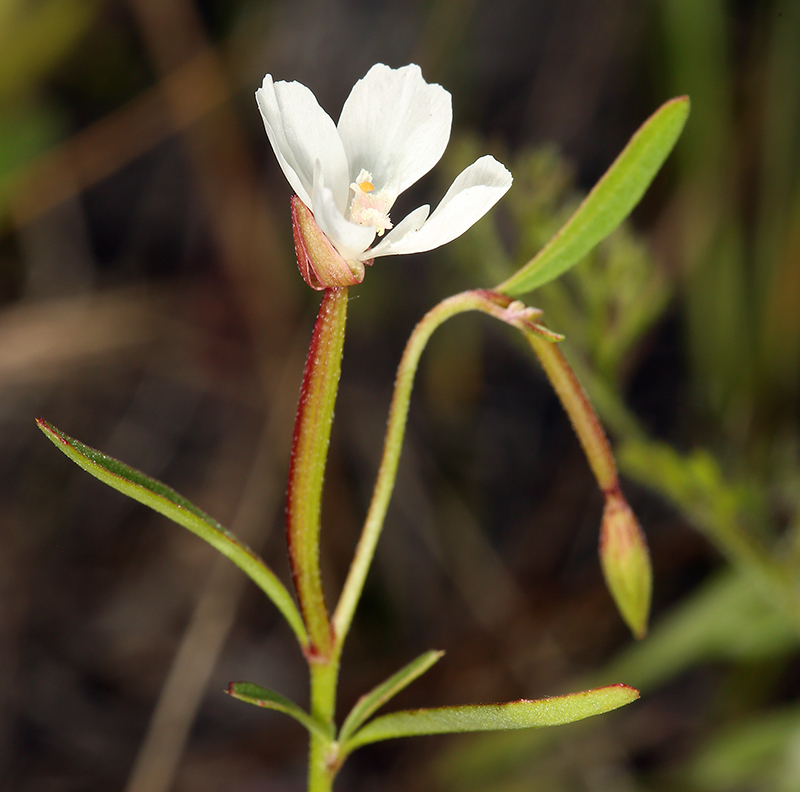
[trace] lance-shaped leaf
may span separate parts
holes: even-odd
[[[290,625],[304,649],[308,644],[308,637],[299,612],[287,589],[258,556],[212,518],[182,496],[164,484],[117,460],[83,444],[65,434],[42,419],[38,419],[37,424],[54,445],[80,467],[104,483],[160,513],[199,536],[243,570],[264,593],[271,599]]]
[[[533,259],[494,290],[511,295],[522,295],[558,277],[578,262],[623,222],[640,200],[679,138],[688,117],[690,106],[689,97],[679,97],[664,104],[638,130],[618,157],[563,227]]]
[[[315,733],[328,740],[332,739],[333,735],[332,729],[316,720],[309,714],[289,699],[273,691],[249,682],[231,682],[226,692],[234,698],[265,708],[282,712],[289,715],[299,722],[311,733]]]
[[[344,744],[348,739],[371,715],[398,693],[423,674],[444,655],[444,651],[428,651],[418,657],[371,691],[360,698],[353,708],[343,724],[339,734],[339,741]]]
[[[342,753],[346,754],[359,747],[370,743],[392,738],[462,732],[495,731],[562,725],[616,709],[637,699],[640,693],[633,688],[619,684],[566,695],[531,701],[524,700],[500,704],[474,705],[401,711],[379,717],[368,723],[350,739],[342,744]]]

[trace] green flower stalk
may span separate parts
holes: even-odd
[[[599,546],[601,565],[610,592],[621,615],[635,636],[640,639],[646,634],[652,587],[652,570],[645,537],[621,490],[615,459],[604,430],[583,387],[558,346],[547,342],[534,332],[524,331],[528,340],[566,411],[605,499]]]
[[[323,483],[340,372],[344,340],[348,295],[346,288],[330,288],[325,290],[314,329],[302,383],[293,438],[286,506],[287,525],[286,532],[290,563],[300,607],[311,642],[306,654],[310,661],[316,663],[326,662],[330,659],[333,642],[330,623],[324,597],[319,566],[320,516]]]
[[[376,483],[362,534],[340,599],[333,618],[337,641],[342,642],[348,631],[367,576],[382,528],[396,477],[414,380],[420,358],[433,332],[448,319],[468,311],[480,311],[512,325],[555,339],[560,337],[535,322],[542,313],[504,295],[486,290],[476,290],[459,294],[443,301],[428,312],[415,328],[407,344],[398,368],[388,422],[385,443]]]

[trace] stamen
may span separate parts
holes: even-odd
[[[395,197],[388,191],[384,190],[376,191],[371,174],[363,168],[349,188],[354,192],[350,208],[350,220],[365,226],[374,226],[378,236],[382,236],[386,230],[392,228],[388,213]]]

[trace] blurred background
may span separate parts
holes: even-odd
[[[344,656],[339,712],[345,713],[360,694],[429,647],[448,650],[445,659],[397,699],[396,708],[538,697],[622,681],[642,688],[642,700],[618,713],[546,732],[409,740],[371,746],[350,758],[337,784],[341,790],[755,791],[800,789],[800,185],[800,4],[795,1],[592,0],[329,0],[2,0],[0,21],[0,787],[27,792],[269,792],[304,789],[307,736],[296,723],[224,696],[228,681],[248,679],[306,704],[305,666],[290,632],[256,588],[193,536],[81,473],[36,432],[36,416],[168,483],[243,537],[288,581],[282,526],[286,465],[301,370],[319,297],[298,276],[291,241],[287,185],[273,157],[252,95],[266,73],[307,84],[335,119],[353,83],[378,61],[397,67],[413,61],[454,95],[454,134],[442,164],[398,202],[397,212],[440,199],[456,172],[484,152],[508,164],[516,183],[499,207],[458,242],[426,255],[378,260],[353,298],[325,493],[323,571],[330,603],[343,582],[373,483],[395,368],[412,325],[438,300],[461,289],[497,284],[546,243],[648,115],[672,95],[691,94],[692,116],[674,154],[631,220],[572,273],[529,297],[559,332],[615,443],[627,493],[647,533],[656,569],[651,635],[638,645],[627,634],[602,583],[596,549],[602,501],[567,421],[535,362],[510,331],[476,315],[461,316],[436,334],[420,368],[398,485],[368,587]]]

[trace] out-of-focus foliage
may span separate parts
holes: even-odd
[[[739,43],[722,1],[705,2],[701,11],[685,0],[665,0],[661,5],[670,84],[691,92],[703,105],[697,121],[687,132],[680,155],[680,189],[676,206],[681,226],[678,240],[686,307],[686,336],[693,372],[693,388],[697,406],[713,417],[707,442],[714,444],[731,466],[756,464],[761,475],[779,476],[780,448],[796,434],[798,395],[800,391],[800,312],[796,309],[800,288],[800,256],[797,251],[800,228],[800,9],[795,3],[770,3],[752,11],[751,36]],[[759,64],[750,81],[743,82],[736,66],[744,55]]]
[[[98,13],[99,3],[94,0],[48,0],[32,3],[22,0],[5,0],[0,6],[0,223],[5,219],[10,189],[15,185],[9,183],[10,175],[21,170],[27,161],[56,142],[64,132],[63,118],[58,108],[44,99],[40,94],[41,82],[53,72],[78,43]]]

